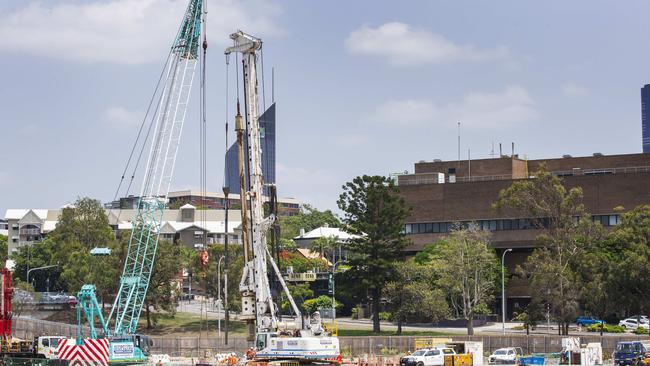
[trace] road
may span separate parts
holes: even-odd
[[[224,316],[223,311],[219,314],[215,305],[210,301],[191,300],[193,301],[180,301],[176,312],[183,313],[189,313],[198,315],[202,313],[210,319],[217,319],[218,314],[222,320]],[[402,327],[403,331],[436,332],[454,334],[466,334],[466,328],[448,327],[437,327],[425,324],[419,325],[405,325]],[[360,329],[367,330],[372,329],[372,322],[368,319],[352,319],[348,317],[336,318],[340,328],[349,329]],[[476,334],[502,334],[502,323],[490,323],[483,326],[478,326],[474,328]],[[551,324],[551,329],[547,329],[546,324],[538,326],[536,330],[530,332],[534,335],[542,335],[546,334],[557,335],[557,327]],[[525,330],[515,329],[521,326],[521,323],[513,322],[507,322],[505,325],[506,334],[526,334]],[[570,335],[594,335],[598,333],[588,332],[573,326],[570,330]],[[381,326],[382,330],[390,330],[395,331],[397,327],[396,323],[384,321],[382,321]],[[619,336],[624,335],[619,333],[604,333],[604,336]],[[231,319],[236,319],[237,314],[231,311]]]

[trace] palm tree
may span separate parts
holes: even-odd
[[[312,251],[315,251],[319,253],[320,258],[325,258],[325,253],[335,248],[337,244],[337,238],[333,236],[324,236],[320,237],[312,242]]]

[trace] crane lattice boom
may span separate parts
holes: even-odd
[[[198,57],[203,9],[203,0],[191,0],[185,13],[181,26],[173,44],[166,66],[162,87],[159,92],[157,105],[152,121],[154,128],[146,169],[136,216],[133,227],[117,297],[106,323],[115,325],[111,335],[121,336],[135,334],[149,284],[157,249],[161,225],[175,163]]]

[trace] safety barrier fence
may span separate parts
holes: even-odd
[[[149,336],[153,342],[152,353],[159,354],[167,354],[173,357],[203,357],[206,353],[236,352],[241,354],[247,349],[249,345],[245,338],[240,336],[231,336],[227,346],[222,337],[217,337],[215,331],[211,331],[208,335],[187,337],[169,336]],[[463,341],[483,341],[484,353],[490,353],[499,348],[508,347],[520,347],[525,354],[559,352],[562,347],[562,336],[554,335],[491,335],[461,336],[449,336],[454,342]],[[339,338],[343,356],[375,355],[385,355],[402,354],[415,349],[416,339],[427,338],[420,336],[368,336],[352,337],[344,336]],[[76,337],[76,326],[72,325],[25,318],[15,318],[14,323],[14,336],[26,339],[41,335],[60,335],[68,337]],[[607,335],[601,336],[596,334],[579,336],[581,343],[600,342],[605,356],[610,355],[614,350],[618,342],[645,339],[649,336],[640,336],[628,334],[622,335]]]

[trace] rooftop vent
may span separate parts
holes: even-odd
[[[568,154],[565,154],[561,156],[564,158],[572,158],[572,156]]]
[[[419,163],[424,163],[427,161],[423,160],[420,160]]]
[[[602,153],[598,152],[591,154],[595,157],[600,157],[604,156]]]
[[[440,159],[433,159],[433,162],[440,163],[438,162],[442,162],[442,160]]]

